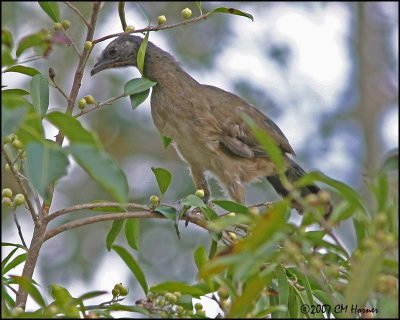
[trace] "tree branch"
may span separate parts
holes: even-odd
[[[103,106],[106,105],[111,105],[112,103],[113,102],[125,96],[122,94],[116,97],[113,97],[104,101],[104,102],[99,103],[92,108],[91,109],[83,110],[79,113],[73,116],[76,118],[77,118],[83,115],[98,109]]]
[[[69,7],[79,16],[86,26],[87,27],[89,28],[90,26],[89,22],[86,19],[80,11],[73,5],[72,4],[71,2],[67,1],[63,2]]]
[[[14,168],[13,164],[11,160],[8,156],[6,150],[5,150],[3,145],[2,144],[1,149],[2,153],[4,157],[10,168],[11,172],[15,178],[18,184],[21,189],[21,191],[24,196],[25,197],[28,208],[34,222],[36,225],[38,222],[38,216],[32,204],[30,199],[29,194],[23,182],[21,177],[19,176]]]
[[[123,32],[112,34],[93,40],[92,43],[95,44],[106,40],[112,38],[117,37],[124,34],[139,33],[144,33],[148,31],[157,31],[171,29],[180,26],[200,21],[207,18],[213,12],[209,12],[207,13],[191,19],[190,20],[186,20],[173,24],[168,25],[152,26],[128,32]]]
[[[84,48],[83,52],[80,58],[77,69],[76,69],[72,87],[70,93],[68,100],[68,103],[66,111],[67,114],[72,114],[75,102],[81,86],[81,82],[83,77],[83,72],[90,53],[91,49]],[[94,3],[93,7],[91,20],[89,25],[87,34],[86,41],[92,41],[93,39],[96,24],[98,16],[101,6],[101,2],[98,1]],[[56,142],[60,145],[62,145],[64,137],[60,131],[56,138]]]
[[[65,208],[59,210],[47,216],[45,220],[46,222],[47,223],[56,218],[62,215],[73,212],[81,210],[89,209],[104,208],[122,208],[121,204],[113,202],[98,202],[94,203],[90,203],[80,204]],[[151,208],[148,207],[143,205],[133,203],[129,203],[123,207],[127,210],[133,211],[138,208],[138,211],[144,211],[151,212]]]
[[[104,221],[114,220],[118,220],[131,218],[142,219],[168,219],[161,214],[149,211],[144,212],[131,212],[111,213],[84,218],[63,224],[53,229],[46,232],[44,239],[46,241],[51,238],[65,231],[70,230],[86,225]],[[182,217],[181,220],[187,220],[207,230],[208,230],[208,222],[197,216],[190,216],[188,217]]]

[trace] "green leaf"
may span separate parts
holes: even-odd
[[[1,265],[1,266],[2,271],[7,264],[8,262],[14,254],[18,249],[18,247],[15,247],[7,256],[7,257],[2,260]],[[2,274],[4,274],[3,270],[2,272]]]
[[[322,304],[329,305],[331,309],[331,311],[335,316],[335,318],[342,318],[344,314],[334,311],[336,310],[335,306],[343,303],[338,301],[337,300],[331,293],[325,292],[321,290],[313,290],[313,294],[316,298],[322,302]],[[351,309],[351,304],[350,304],[348,309]]]
[[[210,222],[209,225],[210,230],[217,231],[221,231],[225,229],[229,226],[234,226],[240,224],[246,224],[248,225],[254,222],[254,218],[252,216],[244,214],[238,214],[234,216],[226,216],[226,215],[218,217]]]
[[[164,147],[164,149],[168,149],[167,148],[170,144],[172,141],[172,139],[168,137],[161,134],[160,135],[161,139]]]
[[[289,290],[288,306],[289,316],[292,319],[298,319],[299,317],[299,305],[298,298],[294,289],[292,288],[294,287],[290,287]],[[279,314],[284,314],[287,312],[279,311]]]
[[[19,73],[27,75],[32,77],[40,73],[37,69],[21,65],[15,65],[5,70],[4,73],[11,72]]]
[[[3,246],[5,247],[9,246],[19,248],[24,250],[27,251],[27,249],[23,246],[19,244],[12,243],[6,242],[1,242],[1,244],[2,248]]]
[[[78,120],[70,115],[57,111],[55,111],[46,115],[47,120],[60,130],[62,134],[66,136],[70,141],[72,143],[85,143],[93,145],[100,146],[100,143],[90,131],[86,130]]]
[[[117,311],[121,311],[134,312],[142,314],[148,316],[150,315],[150,313],[147,309],[143,307],[135,306],[122,305],[118,303],[114,303],[110,306],[106,308],[108,309],[105,310]]]
[[[193,310],[193,305],[192,296],[188,294],[183,294],[185,295],[181,295],[176,303],[176,305],[179,305],[183,307],[184,309],[189,310]]]
[[[130,95],[130,99],[132,107],[132,109],[134,109],[144,102],[147,98],[149,94],[150,90],[151,89],[147,89],[147,90],[134,94]]]
[[[46,303],[39,291],[34,285],[31,280],[21,276],[11,276],[13,282],[21,286],[23,289],[25,291],[33,298],[38,305],[42,307],[46,306]]]
[[[16,133],[23,144],[27,145],[30,141],[35,141],[43,143],[44,139],[44,131],[41,118],[36,112],[33,106],[26,101],[27,109],[27,113],[24,119],[24,121],[20,124],[19,128]]]
[[[123,226],[124,220],[114,220],[110,229],[107,235],[106,242],[106,246],[109,252],[110,251],[111,251],[112,246],[116,238],[120,232]]]
[[[153,172],[156,178],[159,189],[162,196],[166,192],[171,182],[172,178],[172,177],[171,173],[167,170],[163,168],[158,168],[152,167],[151,169]]]
[[[129,189],[127,179],[123,171],[122,170],[109,155],[95,146],[87,144],[72,144],[66,148],[71,154],[79,165],[112,196],[120,203],[127,203]]]
[[[9,30],[5,29],[2,29],[2,34],[1,36],[2,40],[2,44],[6,45],[9,49],[12,49],[13,45],[13,38],[12,34]]]
[[[2,95],[2,98],[13,99],[17,99],[23,96],[31,94],[27,91],[22,89],[7,89],[1,91]],[[22,103],[25,104],[25,103],[26,102]]]
[[[209,259],[212,259],[215,255],[217,251],[218,247],[218,242],[214,240],[212,240],[210,247],[209,253],[208,256]]]
[[[213,200],[212,202],[218,206],[228,211],[238,213],[247,214],[248,212],[248,208],[245,206],[239,203],[233,201],[223,200]]]
[[[206,208],[206,204],[204,203],[202,199],[195,195],[191,194],[189,195],[181,201],[181,204],[185,206],[188,206],[202,208]]]
[[[180,292],[183,294],[189,294],[193,296],[198,298],[206,293],[205,292],[205,291],[197,287],[192,286],[182,282],[168,281],[151,287],[150,291],[154,293],[169,292]]]
[[[59,9],[58,2],[52,1],[38,1],[38,2],[40,6],[47,15],[55,22],[61,22],[60,11]]]
[[[109,293],[106,291],[90,291],[92,292],[88,292],[78,297],[77,299],[82,300],[86,300],[94,298]]]
[[[252,15],[248,13],[246,13],[237,9],[231,8],[222,7],[214,9],[211,13],[225,13],[230,14],[247,17],[248,18],[253,21],[254,21],[254,19]]]
[[[367,215],[367,209],[366,209],[357,192],[349,186],[337,180],[331,178],[318,171],[314,171],[309,173],[308,173],[301,178],[295,183],[295,187],[299,187],[311,184],[317,181],[322,182],[330,186],[338,191],[344,199],[345,199],[356,209],[358,209]]]
[[[175,221],[176,215],[176,209],[171,207],[160,205],[155,208],[155,212],[157,212],[161,214],[167,218],[171,220]]]
[[[339,202],[341,203],[335,205],[334,209],[329,219],[333,222],[337,222],[349,219],[351,217],[356,213],[353,206],[347,202],[343,201]]]
[[[150,32],[148,31],[145,36],[139,48],[137,56],[137,63],[138,69],[143,76],[144,70],[145,57],[148,41]]]
[[[50,140],[46,140],[41,143],[33,141],[26,146],[26,152],[27,160],[26,162],[27,174],[32,184],[43,198],[48,200],[51,195],[49,193],[49,187],[59,179],[67,174],[67,167],[69,162],[67,157],[59,145]]]
[[[285,166],[285,162],[283,157],[282,152],[276,142],[267,131],[263,129],[258,127],[254,120],[246,113],[242,113],[241,116],[246,123],[250,128],[252,132],[255,137],[261,144],[266,153],[276,166],[278,170],[278,173],[284,173],[286,169]]]
[[[138,281],[142,288],[146,295],[148,291],[148,287],[145,275],[136,261],[127,251],[127,250],[122,247],[115,245],[112,246],[112,247],[122,259],[132,272]]]
[[[235,244],[235,252],[252,252],[261,246],[271,241],[273,237],[277,232],[282,231],[287,219],[286,216],[286,212],[288,208],[288,203],[285,199],[281,201],[276,203],[268,209],[267,214],[261,216],[259,220],[255,221],[255,226],[252,230],[252,235],[244,240]]]
[[[196,1],[195,3],[197,8],[198,8],[200,15],[204,14],[202,12],[202,2],[200,1]]]
[[[6,45],[2,45],[1,54],[1,63],[2,67],[8,66],[14,64],[15,62],[15,61],[11,54],[11,49],[7,46]]]
[[[284,268],[280,265],[279,264],[276,268],[276,272],[278,283],[279,304],[279,305],[283,305],[287,306],[288,305],[289,297],[289,288],[286,275]],[[287,312],[279,311],[279,318],[284,318],[286,313]]]
[[[30,84],[30,88],[32,100],[32,103],[37,113],[43,118],[46,114],[49,104],[49,86],[47,81],[45,77],[41,74],[37,74],[31,79]]]
[[[239,318],[243,317],[252,309],[254,304],[255,304],[264,288],[268,286],[271,281],[273,277],[272,271],[263,276],[256,275],[251,279],[247,281],[246,285],[243,290],[242,295],[232,301],[232,305],[227,318]]]
[[[380,171],[385,172],[391,171],[398,170],[399,164],[399,154],[398,149],[395,149],[388,153],[388,154],[380,169]]]
[[[127,241],[129,245],[129,246],[135,250],[139,250],[140,227],[140,221],[137,219],[129,219],[126,221],[125,228],[125,233]]]
[[[194,253],[194,259],[199,272],[202,268],[207,262],[209,260],[208,257],[207,253],[204,247],[205,246],[199,245],[196,249]]]
[[[16,52],[16,56],[19,57],[23,52],[32,47],[37,47],[45,49],[49,47],[50,44],[48,39],[47,38],[47,32],[45,31],[40,31],[40,32],[33,34],[31,34],[23,38],[19,41],[18,46]]]
[[[2,275],[4,275],[10,270],[14,268],[22,263],[26,260],[27,254],[25,253],[20,255],[19,255],[16,257],[9,263],[3,268],[2,269]]]
[[[345,290],[345,304],[350,305],[355,305],[364,306],[370,294],[374,287],[376,281],[376,277],[382,267],[383,263],[383,259],[381,250],[380,248],[375,250],[363,253],[362,257],[352,266],[352,271],[350,277],[349,282]],[[348,310],[347,315],[351,315],[351,310]]]
[[[149,89],[158,83],[154,82],[146,78],[142,77],[143,78],[135,78],[127,82],[124,87],[124,96],[128,96],[143,92]]]
[[[23,98],[17,97],[10,98],[6,98],[2,96],[1,120],[2,125],[2,136],[3,138],[12,133],[16,132],[24,120],[26,116],[27,110],[24,106]],[[16,107],[12,106],[13,104],[17,104]]]

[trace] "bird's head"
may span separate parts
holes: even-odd
[[[137,53],[140,46],[143,40],[141,37],[129,35],[121,35],[110,43],[103,51],[101,55],[91,71],[92,76],[97,73],[103,70],[113,68],[132,66],[137,66]]]

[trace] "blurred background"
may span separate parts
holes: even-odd
[[[201,83],[210,84],[235,93],[254,105],[276,122],[285,134],[297,154],[297,160],[307,171],[318,170],[331,177],[345,182],[366,196],[367,187],[387,152],[398,147],[398,2],[326,2],[289,3],[281,2],[246,2],[203,2],[203,12],[222,6],[236,8],[254,15],[254,21],[239,16],[216,14],[204,21],[170,30],[150,33],[150,41],[174,55],[186,71]],[[165,151],[151,118],[149,99],[135,110],[131,109],[129,98],[125,98],[80,118],[84,125],[97,133],[106,150],[122,167],[129,181],[131,202],[147,203],[150,195],[159,193],[150,167],[154,166],[167,168],[173,175],[172,184],[164,200],[175,205],[179,199],[195,191],[186,166],[177,156],[172,146]],[[128,304],[142,297],[142,292],[122,261],[115,254],[106,251],[105,240],[111,223],[105,222],[67,232],[44,243],[34,278],[45,287],[55,281],[77,295],[90,290],[111,290],[115,283],[121,282],[128,285],[131,291],[127,298]],[[167,280],[193,281],[196,271],[192,253],[200,243],[209,248],[209,235],[202,229],[181,226],[181,241],[177,238],[171,221],[141,221],[140,252],[136,255],[147,276],[150,285]],[[98,102],[121,94],[127,81],[140,75],[137,69],[109,70],[90,78],[90,69],[109,40],[95,46],[87,66],[78,99],[91,93]],[[69,174],[58,183],[51,212],[64,207],[99,199],[111,199],[71,160]],[[52,22],[35,2],[2,2],[2,26],[12,31],[15,41],[43,28],[52,29]],[[155,25],[158,15],[166,15],[168,24],[181,21],[181,10],[188,6],[196,16],[198,12],[194,2],[126,2],[126,21],[137,29],[147,25],[146,14]],[[38,69],[46,76],[49,66],[54,68],[59,86],[69,93],[78,58],[71,47],[56,46],[48,58],[27,64]],[[96,29],[95,38],[122,31],[116,2],[104,4]],[[248,186],[246,197],[248,204],[279,198],[266,181]],[[86,31],[77,16],[64,4],[60,3],[62,18],[72,21],[69,33],[81,49]],[[11,215],[2,214],[2,241],[20,242]],[[7,73],[2,76],[2,85],[29,89],[29,77],[15,73]],[[349,250],[355,245],[352,224],[343,223],[337,232]],[[50,109],[65,111],[65,99],[55,90],[51,90]],[[17,212],[26,238],[30,240],[32,226],[28,214],[22,210]],[[2,185],[17,189],[15,181],[5,171],[2,162]],[[89,18],[92,2],[75,2],[75,6]],[[211,180],[213,198],[224,197],[215,181]],[[55,220],[57,224],[86,214],[80,213]],[[47,124],[46,135],[51,139],[57,132]],[[392,184],[397,193],[398,177],[393,177]],[[121,234],[116,243],[127,245]]]

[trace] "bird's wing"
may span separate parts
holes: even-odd
[[[222,134],[220,140],[220,144],[229,152],[237,156],[245,158],[263,157],[267,156],[262,146],[254,136],[251,129],[245,122],[243,118],[243,113],[250,117],[258,127],[265,130],[281,149],[283,153],[295,154],[286,137],[277,125],[269,118],[261,112],[237,96],[216,87],[204,85],[204,89],[213,93],[206,96],[210,97],[211,112],[222,127]]]

